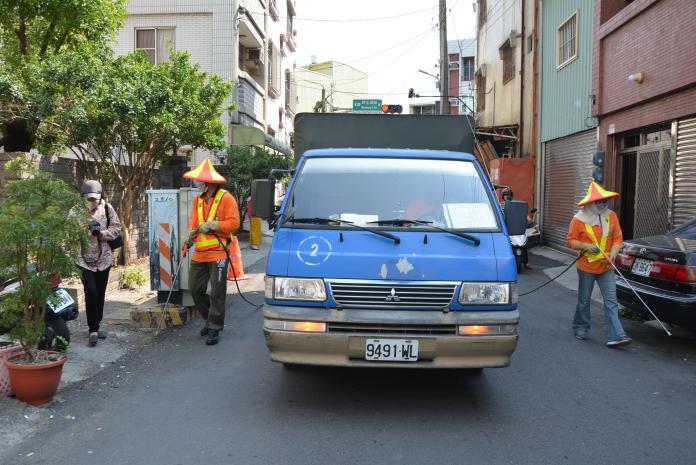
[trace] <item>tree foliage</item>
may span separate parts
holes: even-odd
[[[111,199],[125,227],[124,234],[125,245],[121,258],[124,265],[128,260],[128,229],[132,226],[133,208],[151,182],[154,171],[183,145],[212,150],[224,149],[226,129],[220,118],[233,85],[216,75],[210,75],[200,70],[199,66],[190,63],[188,54],[184,52],[173,52],[168,61],[156,66],[152,65],[143,51],[114,58],[104,67],[100,77],[89,93],[83,95],[80,102],[63,112],[55,122],[62,132],[59,137],[62,144],[72,150],[89,176],[115,185],[115,198]]]
[[[63,109],[72,102],[80,89],[90,85],[89,78],[93,63],[107,59],[111,54],[111,41],[127,15],[126,0],[0,0],[0,64],[0,120],[0,131],[3,135],[0,141],[7,151],[28,151],[45,137],[52,138],[53,134],[50,117]]]
[[[82,241],[87,239],[83,225],[87,224],[84,200],[65,182],[54,179],[47,173],[38,170],[29,159],[19,157],[6,164],[6,169],[16,172],[22,179],[8,182],[6,186],[6,198],[0,211],[0,273],[5,279],[17,279],[20,285],[17,292],[0,299],[0,326],[10,330],[10,337],[20,342],[26,352],[30,353],[44,330],[43,314],[45,303],[51,294],[50,279],[57,274],[67,277],[76,271],[75,265]]]
[[[289,169],[293,162],[292,157],[260,147],[252,146],[230,146],[228,150],[227,162],[231,173],[228,179],[231,192],[235,197],[239,207],[240,221],[245,220],[247,200],[251,193],[251,182],[255,179],[266,179],[272,169]]]

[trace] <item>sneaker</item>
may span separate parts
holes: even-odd
[[[586,340],[587,338],[587,334],[585,333],[575,333],[575,338],[579,340]]]
[[[102,330],[98,330],[98,339],[105,339],[107,338],[107,334],[106,331]]]
[[[96,347],[98,340],[98,335],[95,333],[89,335],[88,344],[89,347]]]
[[[211,346],[217,344],[219,340],[219,330],[209,329],[208,332],[208,336],[206,341],[206,345]]]
[[[257,245],[252,245],[249,247],[253,250],[259,250],[259,246]]]
[[[200,333],[201,336],[207,336],[209,332],[209,327],[208,329],[207,325],[201,328]]]
[[[622,337],[622,338],[612,341],[610,341],[606,343],[607,347],[612,348],[622,347],[631,344],[632,340],[631,338],[627,337]]]

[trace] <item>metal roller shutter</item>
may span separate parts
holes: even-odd
[[[592,180],[593,165],[592,160],[597,145],[596,130],[593,129],[545,143],[543,183],[544,187],[542,219],[542,236],[545,243],[555,248],[568,250],[566,237],[570,221],[578,209],[576,205],[585,195],[589,184]]]
[[[677,227],[688,220],[693,219],[696,215],[696,118],[690,118],[678,122],[677,138],[676,159],[674,175],[673,208],[673,217],[672,224]]]

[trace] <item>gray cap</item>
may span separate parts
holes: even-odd
[[[82,185],[81,190],[81,195],[92,194],[102,194],[102,185],[98,181],[94,180],[85,180]]]

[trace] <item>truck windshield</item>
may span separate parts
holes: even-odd
[[[435,226],[474,231],[498,231],[499,223],[489,195],[473,162],[454,160],[398,158],[352,158],[328,157],[307,159],[298,175],[286,206],[286,216],[291,214],[298,218],[330,218],[349,221],[358,225],[381,228],[376,222],[397,219],[421,220],[423,224],[397,225],[391,226],[412,229],[416,227],[429,228],[428,222]]]

